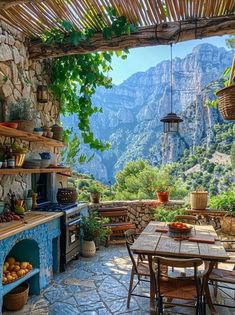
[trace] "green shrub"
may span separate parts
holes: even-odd
[[[167,222],[174,222],[177,215],[180,215],[185,214],[185,210],[184,209],[170,210],[166,209],[163,207],[157,207],[154,211],[154,218],[156,221]]]
[[[219,210],[231,212],[235,213],[235,193],[232,191],[229,191],[222,193],[212,197],[211,198],[209,202],[209,204],[210,208]]]

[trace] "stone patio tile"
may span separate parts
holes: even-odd
[[[78,310],[77,306],[75,306],[68,304],[65,302],[56,302],[49,306],[49,315],[78,315],[80,314]]]
[[[61,301],[67,298],[69,295],[66,291],[64,287],[60,287],[58,288],[51,288],[44,292],[44,297],[48,300],[50,304],[55,302],[57,301]]]
[[[135,312],[139,310],[139,307],[135,300],[133,300],[131,301],[129,311],[127,308],[127,302],[126,298],[120,298],[122,299],[118,299],[110,301],[109,300],[105,302],[108,307],[112,312],[113,314],[117,314],[118,315],[124,313]]]
[[[101,300],[101,299],[98,293],[94,290],[86,292],[88,291],[86,291],[77,293],[74,296],[77,302],[78,306],[88,305],[100,302]]]

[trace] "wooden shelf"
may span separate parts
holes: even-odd
[[[22,168],[6,169],[0,169],[0,175],[9,175],[26,174],[31,174],[50,173],[59,173],[70,176],[71,174],[71,170],[70,168],[62,167],[61,168],[57,167],[59,168],[54,168],[36,169],[26,169]]]
[[[35,275],[39,273],[39,269],[37,268],[36,268],[31,271],[32,272],[27,273],[24,277],[20,278],[17,280],[11,283],[3,285],[3,295],[7,294],[8,293],[19,285]]]
[[[65,143],[60,141],[42,136],[39,136],[35,134],[26,132],[18,129],[15,129],[3,126],[0,125],[0,136],[10,137],[12,138],[16,138],[30,142],[39,142],[45,145],[56,147],[61,147],[65,146]]]

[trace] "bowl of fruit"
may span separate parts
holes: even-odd
[[[23,277],[32,270],[32,264],[31,264],[28,262],[23,262],[15,261],[17,260],[13,257],[8,257],[4,263],[3,268],[3,273],[2,282],[4,285],[15,281],[22,277]]]
[[[171,237],[184,239],[188,238],[191,234],[192,226],[185,223],[179,222],[168,223],[169,234]]]

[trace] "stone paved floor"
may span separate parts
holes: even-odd
[[[56,275],[52,284],[38,296],[32,296],[25,307],[21,311],[15,312],[9,312],[5,311],[4,315],[75,315],[79,314],[88,315],[117,315],[122,314],[141,315],[145,315],[149,314],[149,300],[146,298],[132,297],[130,309],[126,308],[127,289],[129,284],[129,275],[131,266],[125,246],[111,246],[108,248],[101,248],[93,258],[80,258],[79,260],[71,262],[67,267],[66,272]],[[235,309],[233,312],[227,308],[218,308],[218,315],[228,315],[235,314]],[[181,309],[177,308],[177,314],[193,314],[192,309]],[[166,314],[173,314],[172,310],[168,310]]]

